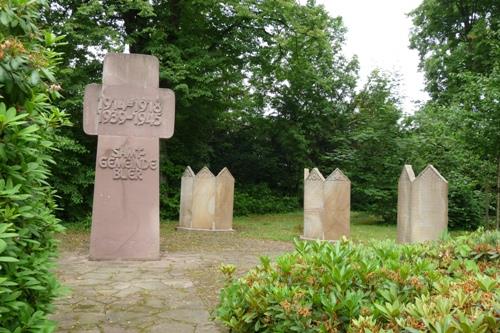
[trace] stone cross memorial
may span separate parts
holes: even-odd
[[[188,165],[181,179],[181,192],[180,205],[179,224],[178,229],[212,231],[232,231],[234,192],[234,179],[227,168],[223,168],[216,177],[207,167],[202,168],[196,175]]]
[[[148,260],[159,259],[159,138],[169,138],[173,135],[175,114],[175,97],[173,91],[159,88],[159,63],[157,57],[137,54],[108,54],[104,59],[102,84],[90,84],[85,87],[83,125],[86,134],[98,136],[90,247],[90,259],[95,260],[125,259]]]
[[[412,243],[432,240],[436,240],[447,230],[448,218],[448,184],[445,178],[431,165],[428,165],[416,178],[411,165],[405,165],[400,176],[398,184],[397,230],[397,237],[398,243]]]
[[[350,233],[350,202],[351,184],[349,179],[344,175],[340,169],[336,169],[325,179],[318,169],[314,168],[310,173],[308,168],[304,170],[304,233],[300,238],[307,239],[334,240],[339,240],[344,236],[348,237]]]

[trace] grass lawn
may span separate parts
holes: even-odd
[[[290,241],[302,234],[303,228],[303,212],[293,212],[295,213],[262,215],[256,215],[244,217],[238,217],[234,219],[233,227],[242,237],[277,240],[284,241]],[[375,217],[362,212],[351,212],[351,239],[358,241],[366,241],[372,239],[382,240],[389,239],[396,239],[396,225],[392,225],[380,224],[380,221]]]
[[[162,221],[161,226],[162,249],[167,251],[198,250],[221,246],[221,242],[231,246],[238,247],[237,239],[258,239],[290,242],[302,234],[303,226],[303,212],[294,212],[294,213],[255,215],[234,218],[233,227],[236,232],[230,233],[175,231],[179,221]],[[383,224],[374,216],[361,212],[351,212],[351,238],[356,241],[367,241],[371,239],[381,240],[390,239],[396,239],[396,226]],[[89,229],[80,224],[66,224],[67,229],[65,233],[59,236],[61,240],[61,250],[88,249],[89,235]]]

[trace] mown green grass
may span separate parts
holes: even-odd
[[[269,240],[291,242],[303,233],[303,213],[299,211],[290,213],[255,215],[239,217],[235,217],[233,223],[234,232],[210,232],[180,231],[176,230],[179,221],[171,220],[162,221],[160,228],[162,249],[170,251],[183,250],[196,250],[210,248],[233,247],[238,249],[238,240],[245,239],[259,239],[263,241]],[[372,240],[396,240],[397,233],[396,224],[385,224],[377,217],[364,212],[351,212],[351,239],[358,242],[366,242]],[[60,246],[62,250],[81,250],[85,251],[88,249],[90,229],[88,224],[77,224],[73,223],[65,225],[67,229],[64,234],[57,236],[61,241]],[[453,230],[450,235],[457,236],[465,231]]]
[[[260,215],[255,215],[235,218],[233,224],[234,229],[243,237],[286,241],[291,241],[302,234],[303,230],[303,212],[293,212],[295,213]],[[356,241],[367,241],[373,239],[377,240],[396,239],[396,225],[381,224],[380,220],[376,217],[362,212],[351,212],[351,238]]]
[[[227,233],[176,231],[177,221],[161,221],[161,238],[166,250],[176,250],[189,249],[193,250],[212,247],[216,248],[224,245],[238,247],[238,238],[255,239],[291,242],[303,233],[303,212],[294,212],[293,213],[254,215],[234,218],[233,225],[235,232]],[[364,242],[372,239],[377,240],[396,239],[396,225],[382,224],[377,217],[363,212],[351,212],[351,239]],[[61,241],[61,248],[67,250],[88,248],[89,236],[90,231],[88,225],[78,224],[66,224],[67,231],[58,237]]]

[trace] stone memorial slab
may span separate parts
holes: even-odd
[[[190,228],[192,220],[192,201],[194,181],[195,174],[194,173],[190,166],[188,166],[182,176],[181,181],[180,207],[179,221],[180,220],[179,226],[183,228]]]
[[[179,224],[178,229],[210,231],[232,231],[234,195],[234,178],[227,168],[222,169],[216,177],[213,174],[207,167],[202,168],[195,176],[191,169],[188,166],[181,180],[181,196]]]
[[[313,168],[310,172],[308,170],[304,173],[307,177],[304,182],[304,232],[302,238],[305,239],[324,239],[324,233],[322,220],[324,199],[323,196],[323,185],[325,180],[322,174],[317,168]]]
[[[344,236],[348,237],[350,233],[350,200],[351,184],[349,179],[344,175],[340,169],[336,169],[326,180],[318,169],[314,168],[311,172],[309,169],[304,169],[304,234],[300,237],[303,239],[314,239],[335,241],[340,239]]]
[[[432,165],[428,165],[415,179],[412,185],[411,194],[411,211],[410,238],[411,242],[421,242],[431,240],[438,240],[447,229],[448,219],[448,183]]]
[[[403,243],[411,243],[438,240],[443,233],[447,230],[448,218],[448,184],[446,180],[432,165],[428,165],[415,179],[411,166],[405,166],[399,182],[398,191],[398,242]]]
[[[215,229],[220,230],[232,230],[233,217],[234,185],[235,182],[233,177],[227,168],[223,168],[219,173],[216,178],[216,197],[215,204],[216,202],[215,211]]]
[[[411,186],[415,178],[414,172],[411,165],[405,165],[400,176],[398,183],[397,229],[397,239],[398,243],[406,243],[410,242],[409,235],[410,237],[410,218],[411,196]]]
[[[339,240],[344,236],[349,238],[350,232],[350,210],[351,188],[351,181],[343,174],[341,170],[337,168],[327,178],[324,183],[324,208],[323,219],[324,239],[331,240]]]
[[[214,228],[215,220],[215,210],[216,188],[216,181],[215,177],[207,167],[205,167],[197,173],[194,180],[192,203],[192,222],[191,224],[192,228],[207,230],[211,230]]]
[[[173,134],[174,120],[174,93],[167,89],[159,89],[159,66],[157,58],[148,55],[128,54],[107,54],[104,60],[102,85],[96,84],[88,85],[85,90],[84,107],[84,130],[87,134],[98,135],[98,140],[90,248],[90,258],[94,260],[117,259],[127,259],[150,260],[159,258],[159,138],[168,138]]]

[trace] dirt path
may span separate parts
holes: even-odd
[[[237,265],[239,275],[257,264],[261,255],[275,256],[293,248],[290,243],[243,238],[236,233],[211,233],[169,232],[162,236],[162,260],[146,262],[130,261],[97,262],[88,260],[87,254],[88,234],[73,231],[62,237],[62,249],[57,274],[64,285],[70,288],[70,294],[56,301],[56,313],[51,317],[59,323],[58,332],[101,332],[105,333],[122,332],[173,332],[177,333],[190,332],[226,332],[225,329],[211,321],[211,315],[217,303],[219,290],[223,285],[223,275],[217,270],[221,263]]]

